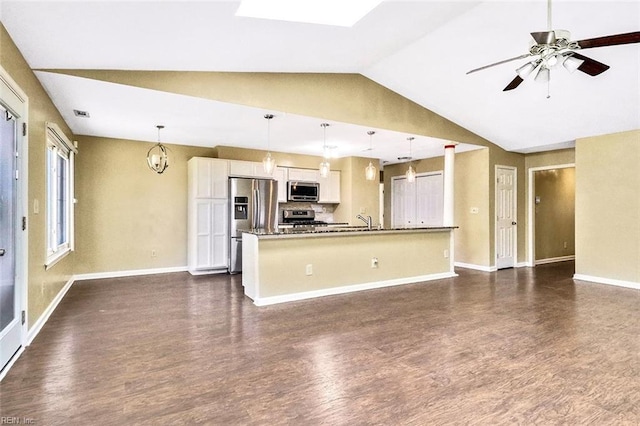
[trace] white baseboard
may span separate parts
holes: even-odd
[[[597,283],[630,288],[640,290],[640,282],[635,282],[619,280],[592,276],[580,274],[574,274],[573,279],[576,280],[587,281]]]
[[[104,272],[96,273],[79,274],[74,277],[76,281],[93,279],[114,278],[137,276],[146,275],[159,274],[181,272],[186,272],[187,268],[185,265],[181,267],[158,268],[154,269],[132,270]]]
[[[5,366],[3,370],[0,373],[0,382],[3,380],[11,368],[19,358],[25,350],[25,346],[21,346],[19,349],[13,356]]]
[[[405,278],[359,284],[297,293],[279,296],[263,297],[259,297],[254,300],[255,306],[263,306],[282,303],[302,300],[326,296],[342,294],[379,288],[409,284],[414,284],[425,281],[429,281],[454,277],[458,276],[457,274],[450,272],[434,274]]]
[[[535,261],[535,265],[539,265],[551,263],[562,262],[566,261],[575,260],[575,255],[570,255],[566,256],[563,256],[551,258],[536,260]]]
[[[527,267],[531,267],[533,266],[530,262],[524,261],[526,262],[519,262],[516,264],[516,268]]]
[[[192,275],[197,276],[204,275],[219,274],[226,273],[229,271],[226,269],[211,269],[207,270],[188,270],[188,272]]]
[[[486,272],[493,272],[497,271],[497,270],[496,266],[485,266],[481,265],[471,264],[460,262],[455,262],[454,265],[456,267],[481,271]]]
[[[30,345],[52,314],[69,290],[75,281],[75,277],[72,277],[63,287],[59,293],[58,293],[47,307],[42,314],[35,322],[28,332],[26,346]]]

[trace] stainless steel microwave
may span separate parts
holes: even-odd
[[[315,182],[288,181],[288,192],[287,201],[298,201],[317,202],[319,198],[319,184]]]

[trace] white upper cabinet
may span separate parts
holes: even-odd
[[[288,169],[283,167],[276,167],[276,170],[274,172],[274,177],[277,181],[278,185],[278,202],[283,203],[287,202],[287,189],[288,173]]]
[[[318,182],[318,171],[314,169],[303,169],[289,168],[288,173],[288,180],[291,181],[314,182]]]
[[[229,160],[229,175],[239,177],[265,178],[276,179],[275,170],[273,174],[269,174],[265,172],[262,162],[256,162],[233,160]]]
[[[341,175],[340,171],[330,171],[329,175],[325,178],[320,177],[318,172],[318,177],[317,181],[319,184],[319,203],[340,203],[341,198],[340,183]]]
[[[188,161],[189,193],[192,198],[227,198],[228,190],[228,160],[199,157],[194,157]]]

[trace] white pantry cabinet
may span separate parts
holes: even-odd
[[[333,203],[337,204],[340,203],[341,199],[340,183],[341,175],[341,171],[330,171],[329,175],[325,178],[320,177],[318,172],[318,177],[317,181],[319,184],[319,203]]]
[[[229,228],[228,219],[228,160],[194,157],[188,161],[188,247],[188,269],[191,274],[202,274],[220,272],[226,272],[228,266]]]

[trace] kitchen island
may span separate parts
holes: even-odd
[[[270,233],[251,231],[243,233],[242,253],[243,283],[245,294],[259,306],[390,286],[428,281],[456,276],[453,267],[453,227],[406,228],[398,229],[369,229],[365,227],[349,227],[345,228],[318,228],[302,231],[283,230]]]

